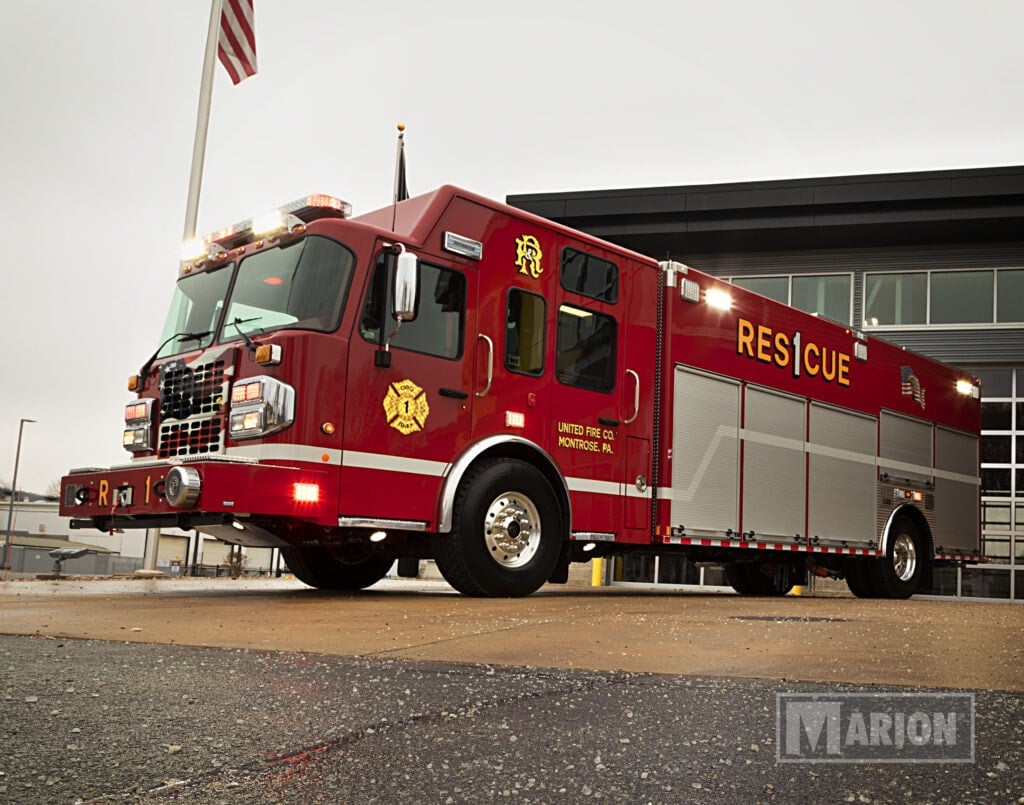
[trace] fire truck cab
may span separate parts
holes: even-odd
[[[960,372],[721,282],[678,263],[665,264],[454,187],[447,187],[356,218],[338,199],[316,195],[206,237],[184,258],[159,348],[130,381],[123,439],[132,460],[112,468],[73,470],[62,479],[61,511],[79,528],[195,528],[232,544],[278,547],[298,579],[324,589],[360,589],[381,580],[395,559],[432,558],[453,588],[470,595],[519,596],[567,578],[569,562],[634,551],[683,555],[724,564],[737,592],[780,595],[811,572],[846,578],[857,595],[907,597],[926,583],[933,562],[974,559],[978,546],[978,383]]]

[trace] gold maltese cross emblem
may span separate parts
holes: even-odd
[[[404,435],[408,435],[422,429],[430,411],[426,395],[423,389],[409,379],[390,384],[383,403],[388,424]]]

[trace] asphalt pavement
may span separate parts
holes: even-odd
[[[128,625],[123,640],[98,640],[36,632],[0,636],[0,801],[14,803],[492,803],[568,803],[597,801],[640,803],[900,803],[1024,803],[1024,695],[1019,690],[874,684],[678,673],[658,673],[464,661],[454,641],[449,660],[420,660],[399,656],[148,643]],[[975,694],[973,761],[955,763],[779,763],[777,693],[948,692],[965,690]],[[0,631],[7,631],[4,617],[38,605],[41,599],[7,595],[0,611]],[[570,594],[549,606],[622,606],[623,602]],[[324,601],[318,595],[292,603],[291,618],[307,618]],[[123,614],[133,601],[105,592],[111,612]],[[404,596],[393,601],[415,620],[417,598]],[[698,603],[732,613],[738,598]],[[511,630],[498,639],[524,642],[531,632]],[[186,601],[176,594],[165,597],[168,615]],[[86,606],[86,595],[61,600],[71,610]],[[470,599],[444,596],[443,605],[474,605]],[[634,609],[647,599],[625,598]],[[350,596],[339,604],[358,611]],[[241,594],[241,606],[259,603]],[[543,609],[544,596],[531,600]]]

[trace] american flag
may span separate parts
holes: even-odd
[[[257,73],[255,38],[254,33],[254,0],[224,0],[220,24],[220,33],[218,43],[218,56],[228,73],[234,85]]]
[[[921,385],[919,380],[913,372],[912,368],[904,365],[901,369],[901,387],[902,395],[910,397],[924,409],[925,407],[925,390]]]

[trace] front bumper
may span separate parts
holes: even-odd
[[[96,528],[100,530],[176,527],[186,529],[207,526],[222,526],[249,521],[281,521],[332,527],[337,525],[339,479],[336,468],[307,467],[220,460],[203,460],[192,462],[156,462],[104,469],[73,470],[61,480],[60,514],[70,518],[72,528]],[[187,477],[197,485],[187,494],[179,494],[180,481]]]

